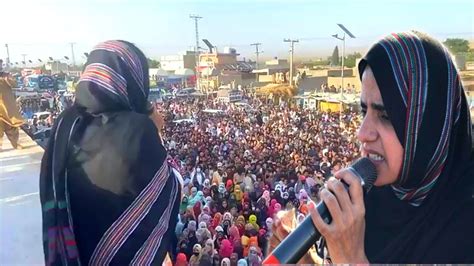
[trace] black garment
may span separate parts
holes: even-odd
[[[452,195],[446,195],[446,198],[438,202],[436,206],[423,205],[419,207],[415,207],[397,198],[389,186],[378,188],[374,186],[366,198],[366,218],[365,249],[369,262],[375,263],[474,263],[474,232],[473,228],[474,216],[474,192],[471,185],[471,192],[466,187],[464,191],[460,189]],[[474,175],[474,165],[470,164],[470,172],[463,173],[463,178],[471,180]]]
[[[96,46],[90,54],[76,91],[76,101],[73,107],[63,112],[53,127],[50,140],[42,161],[40,179],[40,195],[43,213],[43,240],[46,265],[114,264],[119,265],[129,264],[135,256],[138,264],[161,264],[172,242],[179,207],[181,184],[167,163],[167,155],[153,121],[148,117],[150,110],[148,101],[149,85],[147,60],[141,51],[133,45],[124,41],[107,41]]]
[[[410,33],[394,34],[376,43],[360,63],[359,70],[361,76],[367,66],[371,67],[382,97],[385,108],[399,140],[404,148],[404,158],[413,158],[406,167],[405,178],[390,186],[374,187],[366,197],[366,216],[365,251],[370,263],[474,263],[474,155],[471,143],[470,115],[462,85],[450,56],[440,44],[424,34]],[[412,104],[410,97],[418,97],[418,92],[427,94]],[[425,198],[414,197],[412,191],[427,193]],[[411,155],[407,145],[417,144]],[[425,177],[430,178],[432,186],[425,186]],[[408,190],[407,194],[400,193],[400,186]],[[416,120],[412,114],[418,112],[421,120]],[[415,126],[418,130],[417,135],[411,131]],[[428,171],[434,167],[440,171]],[[408,104],[403,103],[405,96]],[[448,136],[444,141],[442,136]]]
[[[166,163],[165,158],[166,154],[156,133],[156,128],[151,120],[145,115],[129,112],[124,112],[100,116],[93,119],[81,138],[74,143],[74,151],[68,163],[68,185],[70,189],[71,211],[74,223],[74,229],[82,263],[87,263],[104,233],[148,184],[155,175],[160,162]],[[129,250],[112,261],[123,262],[130,261],[149,235],[157,222],[157,217],[161,217],[167,205],[157,201],[130,239],[125,244],[123,248]],[[179,203],[178,198],[169,223],[169,228],[175,228],[177,214]],[[167,198],[169,202],[173,179],[169,178],[162,192],[168,192]],[[161,243],[169,243],[173,234],[173,230],[169,230]],[[166,252],[166,248],[161,252]]]

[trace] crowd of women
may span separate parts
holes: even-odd
[[[163,134],[164,141],[170,155],[179,168],[184,180],[184,196],[181,202],[179,219],[175,232],[177,238],[176,249],[177,263],[183,265],[260,265],[266,251],[274,216],[281,209],[296,209],[299,222],[308,214],[307,205],[309,199],[317,200],[317,193],[323,182],[334,171],[346,166],[358,156],[359,150],[355,140],[355,133],[360,118],[354,113],[347,112],[342,117],[335,113],[327,113],[284,106],[260,105],[258,100],[250,101],[250,108],[245,109],[231,104],[222,104],[211,101],[180,100],[159,104],[158,108],[165,114],[166,124]]]

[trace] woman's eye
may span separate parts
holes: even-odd
[[[390,121],[390,120],[386,112],[384,112],[380,114],[381,119],[384,121]]]

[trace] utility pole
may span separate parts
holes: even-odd
[[[75,43],[71,42],[70,44],[71,48],[71,56],[73,64],[73,67],[75,67],[75,62],[76,64],[75,60],[74,47]]]
[[[259,61],[259,54],[262,53],[263,53],[263,51],[259,51],[259,46],[263,44],[260,43],[253,43],[249,45],[254,46],[255,46],[256,50],[255,55],[256,53],[256,69],[260,68],[259,67],[258,65]]]
[[[194,20],[195,28],[196,41],[195,52],[195,61],[196,68],[195,66],[196,84],[196,89],[199,90],[200,90],[199,83],[199,71],[198,73],[199,65],[199,35],[198,24],[198,20],[203,18],[200,16],[195,14],[191,14],[189,17]]]
[[[291,43],[290,44],[290,72],[289,81],[289,85],[292,86],[293,82],[293,63],[294,47],[294,43],[298,43],[299,41],[300,40],[289,39],[285,39],[282,41],[287,42]]]
[[[259,46],[263,44],[260,43],[253,43],[249,45],[254,46],[255,46],[256,50],[255,55],[256,53],[256,64],[255,69],[258,70],[259,68],[259,54],[262,53],[263,53],[263,51],[259,51]],[[258,74],[256,74],[256,82],[258,82]]]
[[[5,44],[7,56],[6,61],[6,68],[4,69],[8,70],[10,66],[10,59],[9,48],[8,44]]]

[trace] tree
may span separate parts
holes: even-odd
[[[361,58],[362,56],[359,52],[355,52],[355,53],[347,55],[344,62],[345,67],[346,67],[350,68],[355,67],[356,61],[357,58]]]
[[[151,68],[160,68],[160,62],[158,60],[150,59],[152,58],[147,58],[148,64],[150,69]]]
[[[443,44],[447,47],[450,52],[454,54],[465,53],[469,52],[469,41],[464,39],[458,38],[448,38]]]
[[[340,65],[339,64],[339,54],[338,47],[337,45],[334,49],[334,50],[332,54],[331,61],[331,65],[334,66]]]

